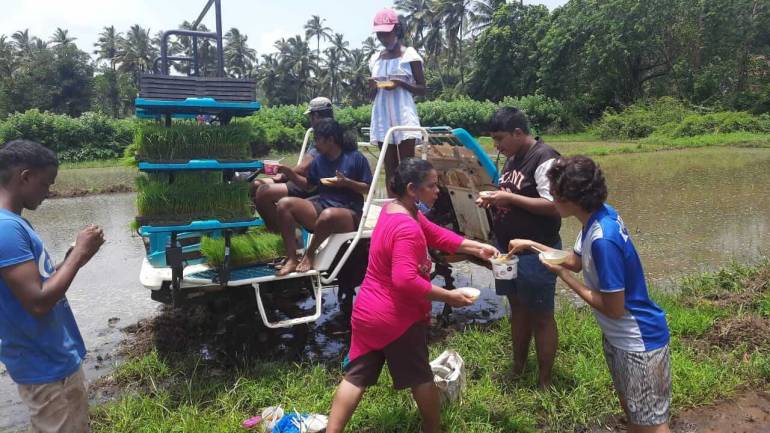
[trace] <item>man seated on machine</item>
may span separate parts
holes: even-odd
[[[319,154],[311,163],[306,176],[302,176],[290,167],[280,165],[279,170],[298,186],[306,190],[318,187],[318,195],[307,199],[296,197],[284,197],[277,204],[277,220],[287,253],[287,261],[276,275],[285,276],[295,271],[306,272],[312,269],[316,250],[329,235],[354,231],[361,219],[365,195],[372,181],[372,173],[366,157],[358,151],[355,140],[346,137],[344,129],[334,119],[324,119],[319,122],[314,129],[316,148]],[[297,257],[297,246],[296,229],[300,225],[314,234],[301,263]]]
[[[317,194],[317,189],[313,188],[308,191],[301,188],[280,170],[278,174],[270,177],[255,179],[253,185],[255,189],[253,198],[256,209],[260,216],[264,220],[267,230],[278,231],[276,203],[285,197],[309,198]],[[309,106],[305,113],[309,117],[311,128],[315,128],[322,119],[334,119],[332,102],[326,97],[317,97],[310,101]],[[291,170],[301,176],[306,177],[311,164],[318,154],[313,141],[311,141],[301,162]]]

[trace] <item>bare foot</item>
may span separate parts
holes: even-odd
[[[283,264],[281,268],[275,275],[279,277],[285,276],[295,271],[298,265],[297,259],[287,259],[285,263]]]
[[[309,271],[313,269],[313,265],[314,259],[310,254],[306,254],[303,258],[298,266],[297,265],[296,271],[300,273],[304,273]]]

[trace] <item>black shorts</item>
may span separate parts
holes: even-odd
[[[387,362],[394,388],[398,390],[433,382],[433,374],[429,363],[428,342],[428,327],[424,324],[418,323],[409,328],[404,334],[381,350],[370,352],[360,356],[345,366],[345,380],[350,383],[360,388],[365,388],[376,384],[385,362]]]
[[[307,199],[317,195],[317,187],[310,191],[307,191],[299,187],[294,183],[289,180],[286,184],[288,192],[288,197],[295,197]]]

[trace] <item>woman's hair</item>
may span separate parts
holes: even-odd
[[[607,199],[608,193],[605,178],[601,169],[592,159],[582,156],[562,157],[557,160],[548,171],[547,176],[550,182],[550,191],[556,200],[566,200],[576,204],[586,212],[593,212],[600,208]]]
[[[0,184],[5,185],[10,180],[13,168],[38,169],[49,167],[59,167],[59,161],[53,151],[34,141],[19,139],[7,142],[0,147]]]
[[[406,193],[407,187],[410,183],[418,186],[424,183],[433,169],[434,169],[431,163],[425,160],[417,158],[409,158],[404,160],[399,164],[390,180],[390,188],[393,193],[400,197]]]
[[[354,133],[345,130],[337,121],[332,118],[324,118],[326,119],[321,119],[313,130],[316,140],[319,138],[331,138],[341,147],[344,152],[353,151],[358,149],[357,138]]]

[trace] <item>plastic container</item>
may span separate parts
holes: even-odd
[[[266,433],[271,433],[278,422],[283,418],[284,414],[283,409],[279,406],[272,406],[264,409],[261,414],[264,427]]]
[[[517,276],[518,256],[513,256],[510,258],[502,257],[499,259],[495,258],[491,259],[494,277],[499,280],[514,280]]]
[[[464,287],[460,288],[455,289],[459,291],[462,293],[466,296],[470,298],[475,302],[480,296],[481,292],[480,290],[472,287]]]
[[[540,257],[547,263],[555,265],[559,265],[565,262],[569,255],[569,253],[565,251],[561,250],[557,250],[553,251],[547,251],[540,253]]]

